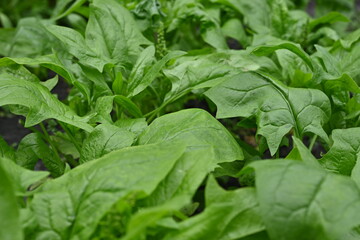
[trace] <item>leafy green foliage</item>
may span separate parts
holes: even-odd
[[[230,240],[354,240],[360,238],[359,198],[360,174],[359,152],[360,146],[360,29],[359,9],[354,0],[313,1],[305,0],[210,0],[62,0],[0,1],[0,215],[0,239],[129,240],[191,239]]]
[[[206,94],[218,107],[217,117],[221,118],[236,117],[249,117],[256,116],[258,127],[258,134],[263,135],[266,139],[272,155],[276,152],[284,136],[294,127],[294,134],[300,137],[307,132],[311,132],[327,140],[327,136],[321,127],[328,119],[331,113],[330,103],[326,96],[320,91],[311,89],[289,88],[284,86],[277,81],[267,76],[251,73],[241,73],[220,84],[209,90]]]
[[[19,216],[19,208],[18,208],[14,191],[13,184],[11,180],[6,173],[4,169],[3,165],[0,165],[0,172],[1,184],[0,188],[2,193],[0,197],[0,211],[2,216],[7,216],[7,220],[1,222],[1,227],[0,234],[1,238],[5,240],[16,239],[23,239],[23,233],[19,229],[21,228],[21,224]]]

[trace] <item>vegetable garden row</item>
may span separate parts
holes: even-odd
[[[8,129],[2,122],[12,119],[29,133],[14,143],[7,138],[9,132],[0,137],[0,240],[106,240],[110,239],[137,240],[360,240],[360,159],[360,66],[360,3],[350,0],[126,0],[34,0],[30,1],[0,0],[0,129]]]

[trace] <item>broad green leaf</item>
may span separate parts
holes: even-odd
[[[28,111],[26,117],[25,127],[31,127],[47,119],[52,118],[69,124],[90,132],[93,128],[85,122],[87,122],[86,118],[77,116],[70,108],[62,103],[54,96],[50,93],[48,89],[39,83],[31,82],[22,79],[18,79],[1,73],[0,78],[0,106],[11,104],[16,104],[22,106],[27,107]]]
[[[54,180],[50,181],[44,185],[41,192],[36,193],[31,203],[31,207],[39,223],[39,227],[36,237],[40,239],[44,238],[61,239],[67,240],[72,239],[89,239],[102,216],[109,210],[114,203],[132,193],[138,193],[143,197],[151,193],[156,187],[166,176],[183,153],[185,147],[181,144],[173,145],[175,144],[162,143],[128,148],[112,152],[99,159],[88,162],[72,170],[61,177]]]
[[[51,25],[46,27],[48,31],[61,41],[65,46],[67,51],[74,56],[79,59],[80,62],[86,65],[96,68],[98,71],[102,72],[105,65],[111,61],[107,58],[103,58],[103,55],[99,55],[94,51],[92,47],[87,45],[85,40],[81,34],[75,30],[66,27]]]
[[[164,73],[167,78],[169,78],[172,84],[172,88],[170,92],[168,92],[165,98],[165,101],[168,101],[176,99],[186,94],[195,89],[196,89],[214,86],[220,82],[224,76],[230,75],[233,68],[229,66],[222,63],[217,63],[213,61],[206,58],[202,58],[188,59],[184,58],[184,62],[178,65],[173,68],[164,70]]]
[[[206,209],[201,213],[184,221],[179,223],[176,231],[167,235],[164,239],[169,240],[187,239],[188,240],[202,239],[217,240],[224,240],[237,239],[251,235],[265,230],[265,227],[259,214],[259,207],[256,198],[255,190],[251,188],[240,189],[233,191],[225,191],[219,186],[213,178],[210,178],[207,184],[205,195],[206,199]]]
[[[114,123],[114,125],[131,132],[138,136],[146,129],[148,125],[145,118],[138,118],[136,119],[120,119]]]
[[[33,184],[45,178],[49,175],[49,173],[44,171],[33,171],[29,170],[17,165],[17,164],[10,160],[5,158],[0,158],[0,168],[3,168],[3,172],[4,171],[11,181],[12,188],[14,192],[17,196],[25,196],[27,193],[28,188]]]
[[[255,169],[256,179],[256,190],[257,196],[260,206],[260,213],[265,224],[268,233],[271,239],[283,240],[292,239],[312,240],[316,239],[321,240],[330,240],[347,239],[346,236],[356,227],[360,224],[360,216],[357,214],[360,209],[360,190],[350,178],[329,173],[317,168],[313,168],[309,165],[298,161],[286,160],[266,160],[253,163],[249,166]]]
[[[129,95],[136,95],[131,93],[134,91],[134,90],[141,82],[146,70],[150,67],[155,60],[155,47],[153,46],[149,46],[141,52],[134,65],[129,76],[128,84],[127,89]]]
[[[150,196],[144,200],[143,204],[147,206],[153,206],[160,205],[173,198],[181,196],[187,196],[190,198],[194,195],[196,191],[205,178],[217,165],[217,159],[214,158],[215,154],[214,149],[208,146],[203,147],[194,147],[188,148],[169,173],[165,179],[161,182]]]
[[[82,163],[93,160],[99,158],[108,153],[122,148],[131,146],[134,140],[134,134],[126,130],[124,130],[116,126],[108,124],[101,124],[96,127],[89,135],[84,141],[82,148],[81,153],[80,163]]]
[[[236,141],[228,131],[214,118],[206,111],[199,109],[189,109],[165,115],[154,120],[138,139],[139,145],[153,143],[175,141],[180,141],[186,143],[186,145],[190,147],[205,146],[212,146],[215,153],[215,162],[217,163],[238,160],[243,160],[243,154],[241,149]]]
[[[17,200],[15,196],[15,190],[13,187],[13,183],[11,178],[6,174],[8,173],[4,170],[8,167],[0,164],[0,183],[1,181],[0,188],[0,216],[2,216],[2,221],[0,221],[0,239],[5,240],[23,239],[23,234],[20,221],[19,214],[19,207],[17,203]],[[3,159],[0,159],[1,164]]]
[[[320,160],[320,162],[324,167],[332,172],[350,176],[355,165],[357,161],[357,156],[360,151],[360,128],[351,128],[347,129],[337,129],[333,130],[332,134],[332,138],[334,142],[332,146],[328,152]]]
[[[49,54],[51,53],[51,50],[54,46],[55,40],[46,30],[44,26],[48,24],[48,21],[39,19],[34,17],[24,18],[19,21],[17,25],[16,31],[11,42],[11,46],[5,56],[14,57],[34,57]]]
[[[15,154],[16,158],[15,159],[17,164],[27,169],[34,170],[35,165],[38,161],[40,159],[48,170],[51,172],[52,176],[57,177],[63,174],[65,169],[65,164],[62,160],[57,158],[54,152],[44,141],[42,137],[39,133],[31,133],[24,137],[19,144],[19,145]]]
[[[90,8],[90,16],[85,35],[86,43],[95,53],[103,59],[109,59],[112,64],[120,66],[126,66],[130,63],[134,63],[134,58],[139,55],[142,50],[141,45],[149,45],[150,43],[141,33],[137,25],[129,11],[114,0],[94,0]]]
[[[0,66],[7,66],[12,64],[27,65],[32,65],[30,66],[39,65],[48,68],[57,73],[64,78],[70,82],[74,82],[74,77],[71,72],[67,71],[56,56],[56,55],[53,54],[51,55],[40,56],[36,58],[28,58],[24,57],[20,58],[11,58],[5,57],[0,59]]]
[[[327,133],[322,129],[322,125],[327,122],[330,117],[331,111],[329,100],[325,94],[318,90],[312,89],[291,88],[284,85],[271,77],[254,73],[240,73],[207,91],[205,95],[211,99],[217,106],[217,118],[245,117],[256,117],[258,127],[257,134],[264,136],[266,138],[271,154],[275,154],[280,144],[283,137],[293,128],[296,137],[302,137],[305,133],[310,132],[315,134],[328,141]]]

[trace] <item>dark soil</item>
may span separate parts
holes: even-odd
[[[17,116],[12,116],[11,118],[5,117],[1,117],[0,120],[0,135],[7,143],[11,145],[16,144],[25,136],[31,132],[27,129],[22,126],[19,121],[22,120],[24,121],[24,118]]]

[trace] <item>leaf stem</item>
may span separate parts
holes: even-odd
[[[46,140],[50,145],[55,154],[56,158],[62,162],[61,158],[58,151],[50,137],[50,136],[47,131],[43,123],[40,123],[39,125],[43,133],[43,135]]]
[[[317,138],[317,135],[314,135],[312,138],[309,146],[309,150],[312,151],[313,148]]]
[[[74,136],[73,135],[70,131],[65,124],[59,121],[58,122],[59,124],[70,138],[73,143],[75,147],[78,151],[80,154],[81,152],[81,148],[78,143]]]

